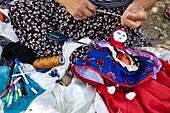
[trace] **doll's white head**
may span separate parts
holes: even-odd
[[[123,29],[119,29],[115,31],[113,35],[114,40],[119,42],[123,42],[122,43],[126,41],[127,40],[127,36],[126,31],[122,30]]]

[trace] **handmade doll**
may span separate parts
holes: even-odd
[[[123,43],[128,39],[127,32],[123,29],[121,28],[117,30],[112,33],[110,39],[110,44],[113,46],[108,45],[108,47],[111,51],[112,53],[112,57],[124,67],[126,67],[127,70],[132,71],[136,71],[138,68],[135,63],[138,61],[134,61],[128,54],[127,52],[126,54],[126,49],[123,45]]]
[[[126,31],[121,28],[112,33],[110,37],[110,43],[103,44],[103,45],[99,42],[98,41],[99,46],[102,46],[95,50],[92,50],[85,55],[76,63],[74,67],[78,65],[84,67],[76,67],[79,72],[83,72],[83,76],[88,78],[105,85],[112,86],[112,90],[115,90],[115,85],[120,85],[124,86],[131,87],[135,86],[148,76],[148,74],[153,72],[153,66],[154,68],[153,62],[149,59],[145,57],[141,56],[137,56],[129,54],[126,52],[126,48],[124,48],[123,43],[128,39]],[[91,71],[97,71],[97,74],[93,73],[92,73],[87,69],[91,69]],[[119,88],[127,93],[130,91],[125,91],[128,88],[122,88],[124,89]],[[99,77],[102,75],[102,77],[107,77],[109,78],[105,79]],[[111,82],[106,79],[110,79],[111,79],[112,82]],[[134,62],[138,62],[138,67],[136,63]],[[95,75],[97,77],[92,77]],[[114,94],[114,91],[110,91],[113,92]],[[85,75],[88,74],[90,75]]]
[[[128,39],[126,31],[121,28],[114,31],[113,32],[110,37],[110,42],[103,43],[97,42],[100,47],[96,49],[91,50],[76,62],[71,68],[72,72],[79,78],[86,83],[90,84],[96,87],[98,93],[102,96],[104,101],[108,108],[110,113],[115,113],[119,112],[124,113],[130,112],[129,113],[146,113],[160,112],[164,113],[169,111],[170,107],[170,96],[168,92],[170,92],[170,71],[169,69],[170,65],[164,61],[147,52],[139,50],[128,48],[124,48],[123,43]]]

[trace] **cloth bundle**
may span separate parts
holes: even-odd
[[[33,62],[37,59],[36,56],[36,55],[33,51],[33,50],[26,47],[17,43],[11,43],[7,44],[5,47],[4,45],[3,52],[4,53],[2,53],[6,60],[11,60],[9,59],[14,60],[16,58],[18,58],[20,62],[25,63],[33,64]]]
[[[72,70],[75,75],[83,81],[87,83],[91,84],[97,87],[98,92],[103,98],[108,108],[110,113],[121,112],[125,112],[136,113],[137,110],[139,113],[152,112],[168,112],[170,108],[170,101],[169,103],[170,96],[168,93],[170,90],[170,71],[169,69],[170,65],[162,59],[159,59],[147,52],[139,50],[134,50],[130,49],[125,51],[129,52],[130,57],[138,62],[138,65],[135,65],[139,68],[135,71],[129,71],[125,68],[123,68],[121,64],[112,57],[111,51],[107,48],[97,48],[99,49],[89,51],[89,52],[76,62],[74,66],[72,66]],[[128,100],[128,94],[131,97]]]

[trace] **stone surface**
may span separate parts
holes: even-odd
[[[148,15],[148,18],[146,22],[145,20],[145,22],[141,28],[142,32],[149,38],[151,42],[154,47],[162,47],[166,49],[170,50],[170,20],[167,19],[164,15],[165,10],[170,6],[170,0],[161,0],[157,1],[157,2],[153,8],[147,11]],[[162,31],[160,31],[154,28],[156,27],[158,28]]]

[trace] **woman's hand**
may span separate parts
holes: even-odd
[[[121,24],[124,26],[130,27],[134,29],[138,28],[141,24],[142,25],[143,22],[147,19],[147,15],[145,10],[143,6],[139,6],[133,3],[129,5],[123,14],[121,18]]]
[[[57,0],[58,3],[62,4],[73,17],[79,20],[86,19],[86,18],[91,16],[96,12],[96,8],[90,1],[86,0]]]
[[[155,0],[134,0],[127,8],[123,14],[121,18],[121,23],[123,26],[127,26],[132,28],[135,29],[139,27],[147,18],[147,15],[146,10],[152,7],[155,2]]]

